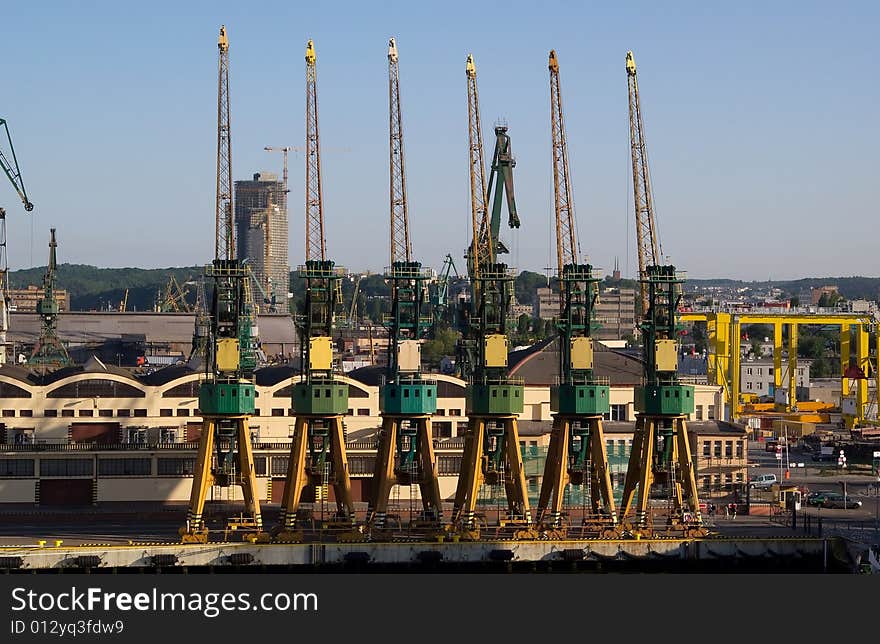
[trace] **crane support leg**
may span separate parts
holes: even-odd
[[[430,417],[424,417],[417,420],[417,433],[418,447],[421,464],[421,476],[419,485],[421,494],[425,519],[438,525],[442,523],[442,499],[440,491],[438,474],[434,452]]]
[[[259,497],[257,490],[253,454],[247,417],[242,417],[237,420],[238,451],[237,456],[240,475],[240,483],[249,519],[241,523],[236,527],[251,528],[253,532],[246,533],[245,540],[268,541],[268,536],[262,530],[262,521]]]
[[[192,485],[189,510],[185,527],[181,531],[182,543],[207,543],[208,532],[205,526],[203,514],[207,491],[214,481],[211,469],[216,423],[213,418],[205,417],[202,423],[202,429]]]
[[[439,528],[442,521],[442,501],[431,436],[430,417],[425,416],[412,419],[402,416],[384,415],[382,433],[378,449],[372,496],[370,500],[366,523],[376,530],[384,529],[389,497],[394,485],[418,483],[423,509],[423,519],[420,523],[425,527]],[[417,472],[400,472],[395,464],[395,455],[399,446],[399,433],[405,420],[416,423],[415,449],[419,465]]]
[[[306,417],[296,417],[294,433],[294,439],[292,443],[281,506],[279,526],[274,533],[274,540],[281,542],[301,542],[303,533],[296,526],[297,514],[302,493],[308,483],[308,479],[305,468],[306,460],[306,450],[308,435],[308,421]]]
[[[508,504],[508,519],[521,522],[525,525],[532,524],[528,497],[526,480],[520,447],[516,417],[509,417],[504,420],[504,428],[506,440],[506,457],[505,470],[508,475],[504,478]]]
[[[557,414],[554,418],[539,498],[537,513],[537,524],[544,530],[548,529],[557,530],[561,529],[563,494],[564,489],[569,480],[567,472],[570,420]],[[556,532],[560,536],[564,535]]]
[[[397,433],[400,422],[399,417],[391,416],[384,416],[382,426],[382,432],[377,451],[377,457],[373,483],[372,497],[369,504],[367,515],[367,524],[380,530],[384,528],[388,502],[392,486],[396,481],[396,476],[394,472],[394,458],[397,442]]]
[[[623,494],[621,516],[626,519],[621,526],[621,532],[631,532],[639,536],[648,530],[648,506],[652,486],[656,483],[662,483],[667,486],[672,505],[665,523],[669,532],[683,532],[684,536],[701,536],[706,534],[702,524],[693,460],[688,440],[685,416],[649,416],[638,413],[636,426]],[[660,536],[664,532],[655,525],[651,536]],[[630,518],[636,489],[635,517]],[[662,440],[662,448],[658,446],[658,440]]]
[[[593,479],[591,489],[592,511],[598,515],[603,509],[613,526],[617,524],[617,518],[607,454],[602,417],[596,416],[589,419],[589,450],[592,465],[591,472]]]
[[[478,537],[479,530],[476,524],[475,509],[479,488],[483,480],[482,463],[483,445],[486,423],[484,418],[470,416],[465,437],[465,443],[462,461],[458,479],[452,519],[457,529],[468,535]]]
[[[355,515],[352,497],[351,485],[341,416],[335,416],[330,421],[330,445],[333,470],[334,486],[337,508],[337,517],[350,522],[353,528],[355,521]]]

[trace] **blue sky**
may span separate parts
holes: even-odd
[[[552,47],[559,56],[580,248],[592,263],[609,273],[617,257],[626,276],[637,272],[629,152],[625,53],[633,49],[638,67],[661,244],[672,262],[693,278],[790,279],[806,276],[879,275],[874,233],[878,215],[874,152],[880,144],[875,112],[880,94],[876,80],[878,5],[870,2],[606,3],[343,2],[337,3],[264,2],[29,2],[5,7],[0,25],[4,56],[0,69],[0,116],[8,120],[34,211],[26,214],[7,181],[0,184],[0,202],[7,210],[9,268],[45,265],[49,227],[57,228],[59,261],[110,267],[164,267],[208,263],[213,255],[216,134],[217,32],[225,23],[230,41],[234,178],[281,169],[281,154],[264,152],[264,145],[304,146],[304,43],[312,37],[316,47],[328,254],[349,270],[381,270],[388,262],[387,39],[394,35],[399,47],[408,191],[414,253],[425,265],[440,269],[445,253],[452,253],[460,271],[469,236],[465,59],[475,55],[488,162],[496,119],[506,119],[516,159],[515,188],[522,228],[504,232],[515,268],[542,271],[555,263],[547,56]],[[304,255],[304,158],[290,153],[290,264],[296,266]]]

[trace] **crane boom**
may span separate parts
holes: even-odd
[[[564,265],[576,264],[579,252],[574,219],[572,193],[569,181],[569,164],[560,85],[558,60],[555,51],[551,50],[549,57],[551,100],[551,125],[553,160],[558,270],[558,274],[562,275]]]
[[[487,194],[483,153],[483,144],[475,66],[472,55],[468,55],[466,66],[466,73],[468,89],[469,143],[469,167],[472,223],[472,239],[471,248],[468,254],[468,266],[471,277],[476,277],[479,273],[479,266],[494,262],[494,250],[492,244],[486,202]]]
[[[217,171],[215,259],[235,259],[235,254],[232,184],[229,82],[229,43],[225,28],[221,25],[218,43],[219,56],[218,87]]]
[[[399,74],[398,53],[394,37],[389,40],[388,60],[389,64],[389,84],[390,180],[391,266],[396,262],[411,262],[411,248],[407,207],[404,159],[403,133],[399,84]]]
[[[26,211],[30,212],[34,209],[34,205],[30,201],[28,197],[12,142],[6,119],[0,118],[0,125],[4,129],[9,147],[9,152],[11,157],[11,161],[0,148],[0,165],[22,201]]]
[[[629,112],[634,198],[639,267],[639,280],[645,280],[647,273],[647,267],[661,264],[661,254],[656,227],[649,169],[635,62],[632,50],[626,53],[626,68],[628,80]],[[642,311],[647,310],[648,296],[646,285],[642,283],[641,289]]]
[[[324,234],[324,227],[321,172],[316,81],[316,57],[313,41],[308,40],[305,58],[307,65],[306,94],[307,98],[306,111],[306,235],[305,244],[307,261],[311,260],[324,261],[326,256],[326,248]]]

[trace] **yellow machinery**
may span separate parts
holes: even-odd
[[[211,304],[207,312],[207,336],[205,340],[205,378],[199,387],[199,408],[203,421],[186,524],[180,531],[183,543],[204,543],[208,541],[209,531],[204,518],[204,508],[208,491],[212,486],[225,491],[241,487],[247,512],[227,520],[226,530],[241,530],[244,540],[267,541],[269,536],[262,529],[262,522],[248,421],[255,409],[256,390],[254,372],[256,361],[252,298],[250,293],[248,269],[235,258],[233,211],[228,70],[229,66],[229,45],[225,27],[221,27],[218,44],[219,59],[217,180],[215,230],[215,260],[204,272],[212,285]]]
[[[296,418],[291,452],[282,500],[280,523],[274,531],[274,540],[281,542],[296,542],[303,539],[302,522],[318,518],[301,506],[305,490],[311,490],[315,500],[332,486],[337,508],[330,519],[320,524],[336,531],[336,540],[363,540],[364,534],[355,528],[355,518],[342,419],[348,409],[348,385],[335,376],[332,335],[336,311],[341,302],[341,280],[344,272],[326,257],[322,193],[316,85],[316,57],[313,42],[308,40],[305,59],[307,64],[306,155],[306,261],[298,270],[299,277],[307,281],[303,310],[295,317],[300,339],[302,379],[293,385],[292,406]]]
[[[391,284],[391,315],[387,322],[390,341],[389,358],[384,383],[380,389],[382,424],[367,519],[373,537],[387,530],[386,519],[389,497],[393,485],[408,486],[411,504],[418,488],[422,510],[417,518],[411,517],[409,530],[441,531],[442,519],[442,503],[432,441],[431,418],[437,407],[437,382],[421,377],[420,341],[431,327],[430,306],[426,284],[429,276],[412,257],[407,207],[397,47],[393,38],[389,41],[390,177],[390,216],[391,264],[386,274]],[[356,288],[352,306],[358,297]]]
[[[467,255],[471,289],[470,300],[460,314],[463,336],[459,343],[457,366],[466,381],[466,411],[468,418],[463,457],[454,500],[452,523],[460,538],[475,539],[481,535],[476,514],[479,491],[484,482],[494,489],[502,489],[507,502],[507,513],[498,529],[519,539],[535,536],[533,528],[518,432],[517,417],[523,410],[524,385],[521,379],[511,377],[508,372],[508,314],[513,296],[513,276],[507,265],[499,261],[498,256],[508,251],[499,240],[500,218],[505,192],[511,229],[520,227],[513,191],[513,157],[506,125],[495,126],[496,142],[487,191],[486,186],[475,68],[473,58],[469,55],[466,66],[469,113],[469,145],[472,228],[472,241]],[[486,206],[491,201],[491,214]]]
[[[691,454],[685,418],[694,411],[694,387],[680,383],[677,371],[677,312],[683,278],[672,265],[664,264],[657,234],[635,61],[632,52],[626,52],[626,67],[628,85],[632,164],[642,308],[641,334],[643,365],[643,382],[635,391],[636,423],[621,504],[620,533],[625,536],[698,536],[704,534],[695,477],[695,464]],[[655,512],[658,503],[663,507],[660,512]]]
[[[871,316],[846,313],[834,314],[718,312],[687,312],[679,314],[681,321],[706,322],[709,354],[708,371],[708,382],[723,387],[730,409],[730,418],[735,421],[745,415],[741,378],[741,361],[740,341],[743,325],[760,324],[773,326],[773,376],[776,390],[783,386],[783,353],[787,348],[788,401],[782,408],[776,406],[775,411],[792,414],[799,410],[796,393],[798,326],[806,325],[838,326],[840,330],[842,411],[846,426],[850,428],[865,423],[868,400],[868,374],[872,371],[869,353],[869,335],[875,331],[875,324]],[[853,364],[861,377],[857,378],[853,392],[850,387],[849,367]],[[787,345],[783,340],[783,330],[787,326]]]
[[[610,411],[610,388],[607,380],[601,382],[593,373],[593,347],[591,335],[594,324],[593,305],[598,292],[599,277],[593,276],[593,266],[580,262],[574,215],[559,77],[559,66],[555,51],[550,51],[549,63],[551,100],[551,117],[558,270],[560,293],[560,314],[557,323],[559,350],[559,382],[551,388],[551,408],[554,420],[537,509],[537,528],[544,537],[562,538],[568,534],[562,520],[562,505],[565,488],[569,483],[587,488],[590,501],[581,521],[584,534],[591,536],[612,536],[617,519],[607,458],[602,416]]]

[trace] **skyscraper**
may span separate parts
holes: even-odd
[[[265,300],[274,300],[277,312],[286,312],[289,287],[288,241],[288,218],[283,184],[274,173],[262,172],[253,174],[253,180],[240,180],[235,182],[235,221],[237,241],[237,258],[241,261],[247,259],[259,286],[253,294],[260,311],[269,311],[270,305]]]

